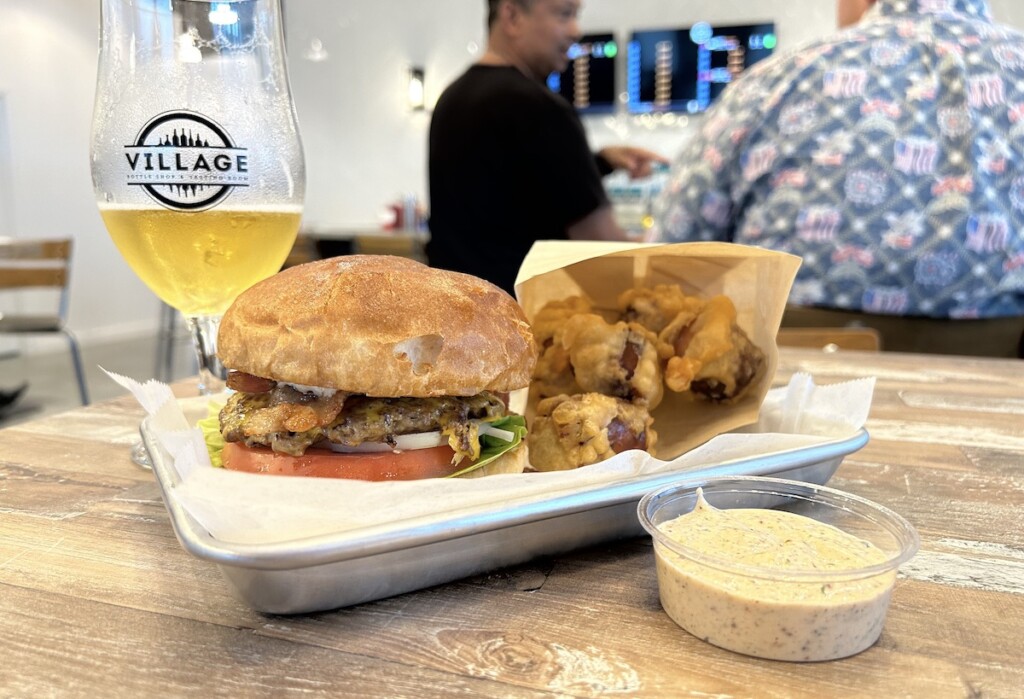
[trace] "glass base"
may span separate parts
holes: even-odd
[[[212,395],[224,391],[227,371],[217,356],[217,339],[221,317],[217,315],[207,315],[205,316],[186,316],[186,322],[193,337],[193,346],[199,368],[199,382],[198,387],[200,395]]]
[[[132,445],[130,454],[132,462],[133,462],[140,467],[147,470],[152,470],[152,463],[147,449],[141,440]]]

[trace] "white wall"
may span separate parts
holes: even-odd
[[[425,68],[427,103],[432,103],[448,81],[474,59],[467,49],[469,42],[483,43],[484,0],[361,0],[338,2],[331,0],[285,0],[291,78],[307,161],[307,201],[304,225],[311,227],[378,225],[378,215],[389,202],[410,191],[422,197],[425,191],[425,156],[429,114],[409,111],[406,100],[407,72],[411,64]],[[329,56],[319,63],[305,58],[314,39],[320,42]]]
[[[13,190],[14,186],[10,137],[10,128],[6,100],[2,91],[0,91],[0,235],[14,230]]]
[[[404,191],[426,195],[425,159],[429,114],[409,112],[405,104],[405,69],[412,64],[425,67],[428,104],[476,57],[468,47],[484,45],[484,0],[285,0],[292,79],[308,163],[307,224],[314,227],[375,225],[385,205]],[[159,303],[125,265],[105,232],[94,205],[88,165],[88,147],[96,63],[99,0],[0,0],[0,94],[7,113],[11,182],[4,214],[13,228],[0,233],[26,237],[72,234],[78,244],[71,303],[71,325],[86,342],[155,329]],[[834,24],[832,0],[589,0],[584,4],[583,30],[613,31],[624,37],[631,29],[689,23],[701,19],[722,23],[764,19],[775,20],[782,48],[828,33]],[[649,145],[670,154],[682,144],[687,128],[661,126],[648,128],[632,118],[593,118],[587,123],[594,145],[623,140]],[[1024,29],[1024,4],[1019,0],[991,0],[997,18]],[[329,57],[316,63],[303,57],[316,38]]]
[[[0,0],[0,93],[6,106],[12,195],[6,198],[10,205],[5,215],[13,229],[0,233],[20,237],[74,236],[75,240],[75,265],[72,276],[71,325],[86,341],[137,333],[156,326],[159,306],[152,294],[138,281],[120,257],[106,233],[94,204],[89,167],[89,138],[96,67],[99,0]]]

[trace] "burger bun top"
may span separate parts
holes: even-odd
[[[266,378],[294,384],[336,389],[378,397],[472,395],[485,391],[511,391],[528,385],[536,360],[536,349],[528,323],[520,306],[503,290],[477,277],[432,268],[410,259],[393,256],[354,255],[321,260],[289,268],[243,291],[222,318],[218,339],[218,354],[225,367]]]

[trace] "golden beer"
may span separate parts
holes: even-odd
[[[136,274],[165,302],[188,316],[221,315],[238,294],[259,281],[278,272],[294,244],[301,217],[301,207],[237,210],[221,207],[199,212],[184,212],[153,208],[127,208],[100,204],[102,218],[117,248]]]

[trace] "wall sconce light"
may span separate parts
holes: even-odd
[[[309,46],[303,54],[306,59],[313,62],[324,62],[329,56],[329,54],[323,45],[322,41],[318,38],[313,38],[310,42]]]
[[[424,81],[424,69],[420,67],[410,67],[408,73],[408,102],[411,109],[415,111],[420,111],[425,109]]]
[[[230,3],[227,2],[215,3],[212,10],[208,13],[211,24],[218,25],[230,25],[235,24],[238,20],[238,14],[232,8]]]

